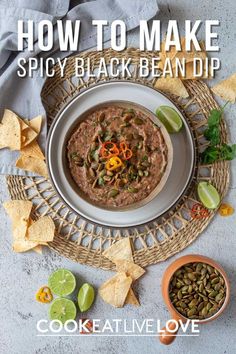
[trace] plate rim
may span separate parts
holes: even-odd
[[[127,230],[148,225],[153,223],[167,213],[178,204],[178,203],[190,186],[193,180],[195,174],[196,168],[197,159],[196,146],[195,141],[196,139],[193,133],[192,128],[185,114],[182,109],[178,107],[176,103],[169,96],[157,89],[144,83],[137,82],[129,80],[124,80],[110,79],[112,80],[94,83],[80,91],[66,102],[57,113],[54,118],[47,132],[46,146],[45,153],[49,179],[53,187],[58,195],[62,201],[72,212],[76,214],[87,222],[95,226],[109,229],[122,230]],[[65,110],[82,94],[96,87],[105,85],[114,84],[116,83],[127,83],[147,87],[157,92],[163,96],[167,99],[180,111],[183,116],[189,132],[191,137],[191,141],[193,149],[193,157],[191,169],[191,173],[189,173],[189,177],[183,190],[176,201],[167,208],[163,213],[148,221],[140,223],[130,226],[122,226],[106,225],[90,219],[79,212],[66,202],[64,198],[61,193],[56,186],[50,169],[48,156],[49,152],[49,144],[53,129],[58,120]]]

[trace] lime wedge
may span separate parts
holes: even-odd
[[[173,107],[165,106],[164,105],[159,107],[158,107],[156,111],[156,114],[160,121],[162,122],[169,133],[176,133],[180,131],[183,125],[182,119],[175,109],[171,108]]]
[[[86,311],[92,306],[94,300],[95,294],[94,289],[90,284],[86,283],[84,284],[83,284],[79,291],[78,296],[78,304],[81,312],[85,312]]]
[[[69,270],[63,269],[58,269],[58,270],[51,274],[48,281],[48,284],[50,288],[53,293],[59,296],[66,296],[72,293],[74,290],[76,286],[76,280],[74,276]]]
[[[54,300],[51,306],[50,305],[49,314],[50,320],[58,320],[62,322],[63,324],[68,320],[74,320],[76,317],[76,307],[73,301],[70,300],[65,298],[59,298]]]
[[[208,182],[207,182],[204,181],[199,183],[197,188],[198,196],[200,200],[205,207],[209,209],[214,209],[218,207],[220,203],[220,196],[218,192],[215,187]]]

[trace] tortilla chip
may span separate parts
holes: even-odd
[[[127,277],[125,273],[119,273],[104,283],[99,289],[99,293],[103,300],[109,304],[115,307],[123,307],[126,298],[132,281],[131,277]]]
[[[118,273],[119,277],[118,275],[117,280],[115,284],[115,301],[116,307],[123,307],[129,290],[132,283],[132,278],[126,275],[126,273]]]
[[[204,67],[203,71],[203,75],[200,77],[194,77],[193,74],[193,62],[195,58],[198,58],[203,60],[204,62],[207,57],[205,49],[205,46],[203,41],[200,42],[201,51],[197,51],[192,44],[191,50],[186,52],[185,47],[185,37],[181,37],[181,50],[177,51],[175,47],[171,46],[169,52],[165,51],[165,41],[162,42],[161,52],[160,55],[161,63],[161,67],[163,70],[165,63],[166,58],[170,59],[174,77],[175,79],[175,75],[176,59],[178,59],[181,63],[184,58],[186,63],[185,68],[185,77],[178,76],[183,80],[186,79],[196,79],[211,78],[209,77],[211,76],[206,74],[206,70]],[[182,98],[184,96],[178,95]],[[205,62],[202,64],[205,66]],[[164,89],[163,92],[165,92]]]
[[[39,134],[41,130],[42,120],[42,116],[40,115],[28,121],[28,125],[38,134]]]
[[[182,75],[181,79],[184,80],[189,80],[189,79],[193,80],[206,79],[210,79],[212,78],[210,74],[210,68],[208,68],[208,73],[206,70],[205,63],[203,63],[203,71],[201,76],[194,76],[193,62],[190,62],[185,65],[185,74],[184,78]]]
[[[193,43],[190,51],[186,51],[185,48],[185,37],[181,37],[180,42],[181,40],[181,50],[179,51],[176,50],[175,46],[171,46],[169,51],[165,51],[165,41],[162,42],[160,59],[161,58],[162,62],[164,62],[166,58],[170,58],[172,65],[173,69],[176,65],[176,58],[180,59],[181,60],[185,58],[186,62],[186,63],[193,62],[194,58],[197,58],[206,59],[207,57],[205,50],[204,41],[200,42],[201,51],[197,51],[193,45]]]
[[[30,218],[29,217],[28,228],[36,222]],[[48,243],[44,241],[42,241],[38,242],[39,245],[48,246]],[[27,236],[28,238],[28,235]]]
[[[187,98],[189,95],[184,85],[180,79],[178,78],[174,78],[162,77],[158,79],[155,84],[155,88],[156,88],[163,92],[168,94],[172,94],[176,95],[180,97]]]
[[[22,155],[21,154],[19,158],[16,162],[16,167],[29,171],[33,172],[41,176],[43,176],[47,178],[48,176],[46,164],[43,160],[30,156]]]
[[[29,217],[31,212],[32,206],[32,202],[24,200],[11,200],[13,201],[8,201],[3,203],[3,205],[5,209],[12,221],[13,235],[15,240],[22,239],[25,237],[28,225]]]
[[[124,272],[129,276],[131,277],[133,281],[137,280],[140,277],[145,273],[145,270],[136,264],[132,262],[124,260],[116,260],[115,263],[117,272]]]
[[[20,123],[21,131],[28,128],[27,122],[26,122],[22,119],[18,117],[19,123]]]
[[[113,244],[107,249],[103,252],[103,255],[107,258],[115,263],[116,260],[125,260],[133,262],[132,251],[129,237],[125,237],[125,238]]]
[[[236,73],[226,79],[222,81],[213,87],[212,90],[216,95],[227,101],[230,101],[231,103],[235,103],[236,97]]]
[[[54,236],[55,232],[55,225],[53,221],[50,217],[46,216],[40,218],[35,222],[28,228],[26,238],[30,241],[34,241],[39,243],[42,242],[48,242],[53,241]]]
[[[42,246],[40,245],[37,246],[32,249],[32,250],[36,252],[37,253],[42,255],[43,251],[42,253]]]
[[[125,304],[130,304],[136,306],[140,306],[140,305],[139,301],[134,293],[133,289],[130,286],[130,288],[125,301]]]
[[[25,139],[22,144],[22,147],[25,147],[26,146],[36,139],[38,134],[30,127],[28,126],[26,129],[22,130],[22,137],[26,138]]]
[[[14,240],[13,245],[13,251],[18,253],[25,252],[34,248],[38,246],[38,243],[33,241],[29,241],[24,239],[17,239],[19,240]]]
[[[18,252],[24,252],[29,250],[37,246],[38,244],[37,242],[33,242],[25,239],[29,222],[29,218],[32,207],[32,202],[24,200],[14,200],[3,203],[5,209],[10,217],[12,221],[13,231],[13,251]]]
[[[39,145],[35,139],[34,141],[29,144],[21,149],[21,155],[29,156],[33,157],[37,159],[43,160],[46,158],[41,150]]]
[[[15,113],[7,109],[4,112],[4,113],[3,117],[0,123],[0,148],[6,148],[6,147],[12,150],[20,150],[21,146],[21,129],[18,117]]]

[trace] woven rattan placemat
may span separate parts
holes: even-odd
[[[97,226],[91,224],[69,210],[58,197],[49,181],[39,177],[27,177],[11,176],[7,177],[8,188],[12,199],[25,199],[32,200],[34,205],[34,219],[42,215],[50,215],[54,220],[57,226],[57,233],[53,241],[48,246],[64,256],[78,262],[106,269],[111,269],[115,266],[101,254],[112,242],[123,237],[130,237],[132,241],[134,261],[144,267],[164,260],[182,250],[195,240],[211,221],[217,211],[212,211],[208,217],[203,219],[192,219],[190,213],[192,205],[197,202],[196,193],[196,183],[200,180],[209,180],[217,189],[223,198],[227,191],[229,183],[229,162],[222,162],[202,166],[198,160],[195,175],[191,186],[175,207],[162,217],[146,226],[120,230]],[[59,65],[55,65],[55,74],[54,78],[48,78],[42,92],[42,98],[46,109],[49,125],[64,104],[83,89],[102,81],[109,81],[109,78],[91,79],[87,80],[75,77],[74,57],[69,57],[67,63],[64,78],[60,77]],[[205,144],[202,133],[210,110],[218,107],[209,89],[205,83],[195,80],[185,80],[185,85],[189,93],[189,98],[183,100],[171,95],[170,97],[184,113],[190,124],[194,133],[198,153],[204,148]],[[120,54],[108,48],[102,52],[88,52],[78,55],[85,59],[89,57],[94,70],[98,65],[101,57],[108,61],[111,57],[124,58],[132,58],[132,77],[126,79],[154,87],[155,80],[140,79],[138,75],[140,57],[152,58],[157,56],[158,53],[142,52],[134,48],[130,48]],[[222,142],[227,142],[227,133],[225,123],[221,123],[221,136]]]

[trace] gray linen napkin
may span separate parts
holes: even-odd
[[[0,120],[5,108],[11,109],[20,116],[30,119],[40,114],[44,115],[44,121],[42,130],[40,135],[39,142],[43,150],[45,149],[46,135],[46,122],[45,111],[41,101],[40,94],[46,78],[39,77],[39,71],[35,71],[32,78],[27,77],[23,78],[18,77],[16,72],[18,71],[17,60],[20,57],[28,58],[33,57],[64,57],[68,56],[70,52],[58,52],[57,41],[55,40],[52,54],[48,52],[40,53],[36,41],[34,52],[30,52],[26,49],[21,52],[17,52],[17,20],[33,20],[35,24],[41,20],[50,20],[54,25],[59,18],[72,20],[81,19],[81,24],[80,45],[79,50],[82,51],[96,46],[96,36],[95,29],[92,25],[92,19],[98,19],[112,21],[119,18],[125,22],[128,31],[137,27],[141,19],[149,20],[157,14],[158,8],[156,0],[112,0],[80,1],[72,0],[70,5],[70,0],[52,0],[48,1],[40,0],[0,0],[0,113]],[[18,169],[14,166],[19,153],[5,149],[0,149],[0,174],[33,175],[32,173]],[[104,32],[104,43],[110,39],[110,31]],[[68,12],[69,6],[72,7]],[[35,36],[37,41],[37,32]]]

